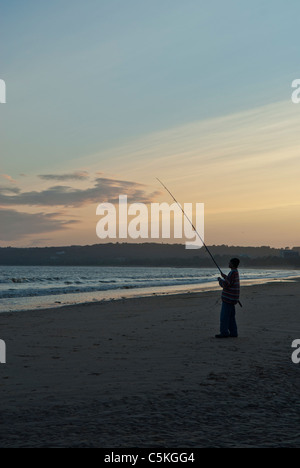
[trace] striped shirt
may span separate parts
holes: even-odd
[[[231,304],[238,304],[240,297],[240,280],[239,273],[237,269],[235,269],[230,272],[228,276],[223,280],[222,278],[220,281],[220,285],[223,289],[222,297],[222,301]]]

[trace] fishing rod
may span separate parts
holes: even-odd
[[[170,195],[182,212],[185,217],[191,225],[193,229],[198,236],[202,243],[212,260],[215,265],[219,271],[222,277],[224,277],[224,275],[221,269],[217,263],[211,252],[207,246],[199,233],[195,227],[193,223],[187,215],[183,208],[182,207],[170,191],[165,185],[158,177],[157,179],[158,181]],[[243,307],[242,303],[239,300],[238,303],[241,307]]]
[[[199,233],[195,227],[193,223],[187,215],[182,207],[179,203],[175,198],[168,188],[165,186],[161,180],[157,178],[157,179],[164,188],[170,195],[181,210],[183,214],[188,221],[191,225],[193,229],[198,236],[206,250],[210,256],[215,265],[221,274],[222,275],[224,274],[214,258],[212,254],[207,246]]]

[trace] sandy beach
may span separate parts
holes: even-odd
[[[87,448],[125,448],[280,447],[298,447],[300,442],[299,424],[300,408],[298,393],[300,382],[299,366],[292,363],[292,341],[300,338],[299,319],[299,281],[283,283],[279,282],[243,288],[242,300],[245,308],[238,309],[239,339],[217,340],[213,337],[218,331],[220,305],[220,293],[215,291],[167,296],[138,298],[37,311],[0,314],[0,337],[7,343],[7,364],[0,367],[1,404],[0,448],[40,448],[44,447]]]

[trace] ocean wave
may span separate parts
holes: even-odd
[[[65,282],[61,287],[54,287],[32,288],[0,290],[0,298],[14,298],[43,296],[64,295],[82,293],[107,291],[112,290],[133,289],[137,289],[151,287],[160,287],[188,285],[202,284],[204,283],[211,282],[206,279],[201,280],[197,279],[187,281],[183,279],[176,279],[176,281],[171,279],[163,281],[159,279],[153,280],[149,283],[149,279],[138,283],[126,283],[126,281],[119,283],[108,282],[101,285],[92,286],[84,285],[77,285],[78,287],[74,286],[74,283]]]
[[[32,297],[76,294],[129,289],[152,288],[167,287],[204,285],[217,281],[218,273],[213,269],[203,270],[199,269],[157,268],[103,268],[62,268],[58,267],[52,268],[41,267],[25,268],[10,267],[10,269],[4,268],[0,279],[0,298],[7,299]],[[242,279],[247,280],[267,278],[276,278],[292,276],[293,271],[247,270],[241,272]]]
[[[11,277],[7,278],[0,278],[0,284],[28,284],[28,283],[32,284],[37,283],[37,284],[44,283],[51,283],[78,284],[84,284],[84,278],[81,278],[72,280],[68,280],[67,281],[65,277]],[[91,279],[87,278],[86,277],[85,282],[87,282],[87,280],[91,281]]]
[[[19,284],[26,283],[30,282],[30,279],[24,278],[11,278],[11,282],[14,283]]]

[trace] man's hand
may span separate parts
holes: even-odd
[[[226,280],[227,279],[227,275],[223,273],[222,274],[222,278]]]

